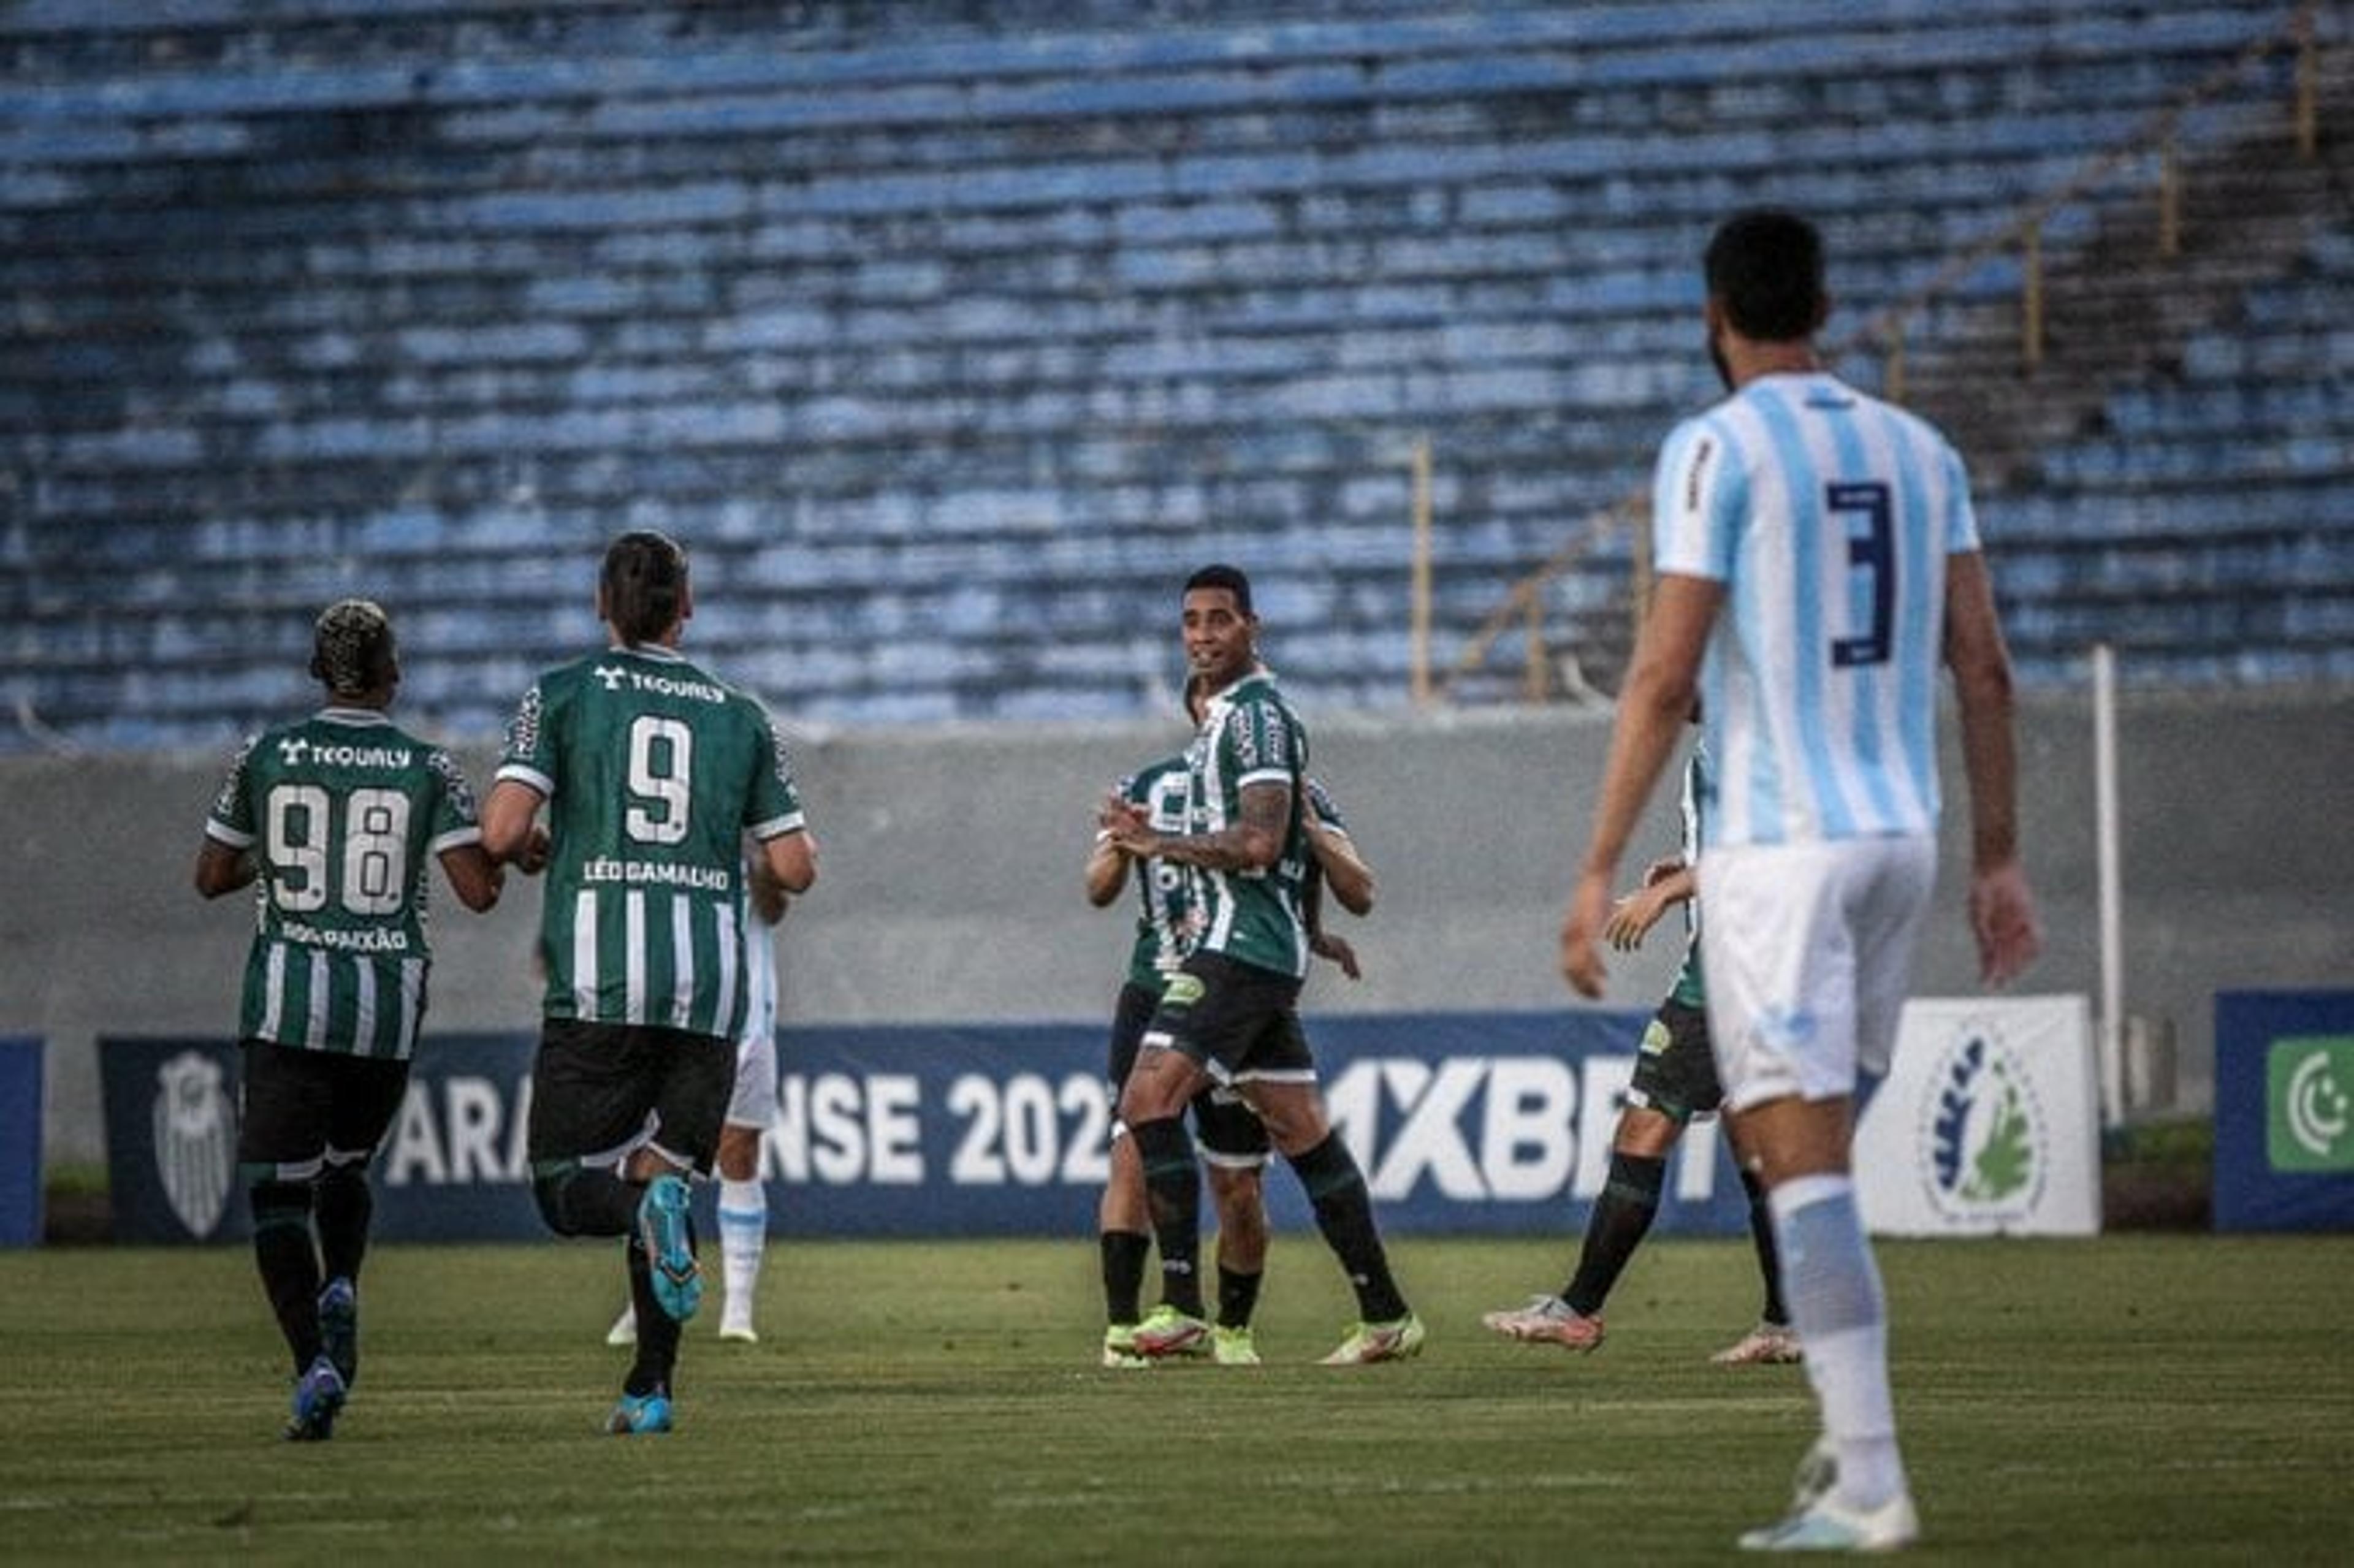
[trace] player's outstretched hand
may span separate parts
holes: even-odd
[[[545,824],[535,823],[514,863],[518,870],[528,875],[536,875],[545,870],[552,853],[552,841]]]

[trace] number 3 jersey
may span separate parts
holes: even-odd
[[[740,1033],[747,1005],[741,888],[743,836],[764,840],[806,826],[785,750],[760,703],[662,647],[608,649],[545,673],[525,695],[510,726],[497,779],[522,782],[546,797],[552,849],[544,891],[542,937],[546,1017],[671,1028],[732,1039]]]
[[[1932,425],[1820,373],[1759,376],[1711,409],[1678,426],[1662,447],[1654,482],[1654,557],[1659,572],[1714,580],[1728,591],[1701,672],[1705,728],[1716,789],[1704,812],[1706,845],[1763,844],[1935,832],[1939,805],[1935,731],[1946,556],[1980,548],[1962,461]]]
[[[206,823],[207,836],[236,850],[252,850],[259,864],[257,929],[247,964],[240,1011],[239,1036],[302,1048],[393,1059],[409,1058],[425,1009],[429,953],[426,927],[429,872],[439,853],[480,840],[476,806],[462,773],[447,752],[415,738],[376,710],[330,706],[302,721],[265,731],[249,739],[233,762]]]

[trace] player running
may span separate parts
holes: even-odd
[[[693,606],[685,552],[663,535],[637,531],[617,537],[605,556],[597,599],[609,646],[541,675],[520,701],[484,816],[484,840],[495,856],[515,853],[546,807],[552,844],[542,917],[541,951],[547,976],[526,1141],[538,1208],[557,1234],[626,1237],[625,1260],[638,1330],[636,1357],[605,1428],[614,1435],[666,1433],[673,1425],[673,1382],[683,1323],[697,1311],[702,1295],[686,1180],[711,1171],[730,1093],[748,1001],[740,897],[742,841],[751,839],[779,885],[795,895],[813,884],[817,856],[783,747],[761,705],[684,659],[678,647]]]
[[[306,718],[260,732],[238,752],[208,816],[193,875],[197,892],[210,899],[258,883],[255,931],[246,965],[239,1028],[244,1061],[238,1160],[251,1207],[255,1259],[265,1292],[292,1358],[295,1383],[285,1437],[301,1442],[328,1440],[358,1374],[358,1285],[374,1208],[367,1167],[402,1103],[426,1003],[430,955],[426,928],[427,864],[437,860],[460,902],[478,912],[496,904],[503,875],[482,846],[472,793],[451,756],[393,725],[387,715],[401,675],[392,623],[379,605],[356,598],[332,605],[316,619],[311,673],[324,687],[328,704]]]

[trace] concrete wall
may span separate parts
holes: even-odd
[[[823,853],[821,884],[783,927],[786,1022],[1087,1020],[1106,1014],[1125,947],[1126,914],[1090,910],[1077,886],[1096,794],[1115,777],[1180,739],[1174,723],[865,733],[805,740],[799,765]],[[2179,1030],[2185,1102],[2203,1106],[2211,1096],[2211,995],[2217,989],[2354,983],[2354,832],[2342,808],[2354,769],[2354,704],[2344,691],[2195,699],[2145,695],[2129,700],[2122,724],[2127,1010]],[[1555,974],[1556,929],[1608,739],[1606,713],[1553,708],[1473,711],[1378,721],[1311,715],[1319,771],[1332,780],[1383,881],[1383,905],[1354,937],[1369,970],[1355,987],[1320,969],[1308,1001],[1317,1011],[1557,1007],[1571,1001]],[[250,918],[242,896],[207,906],[189,890],[188,874],[222,758],[0,758],[0,796],[14,850],[12,885],[0,905],[0,1033],[42,1033],[51,1042],[46,1138],[53,1160],[101,1155],[95,1037],[103,1033],[230,1031]],[[2050,935],[2047,957],[2023,990],[2100,992],[2090,705],[2072,697],[2035,699],[2023,718],[2023,818]],[[536,1016],[528,960],[538,889],[519,882],[501,909],[476,918],[441,899],[430,1028],[525,1029]],[[1974,989],[1974,965],[1960,910],[1961,812],[1949,812],[1945,880],[1918,988],[1943,995]],[[1673,942],[1616,969],[1611,1003],[1647,1006],[1668,977]],[[1673,846],[1671,806],[1664,792],[1638,858]],[[1964,799],[1948,758],[1948,804]]]

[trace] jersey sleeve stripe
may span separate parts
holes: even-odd
[[[494,776],[497,780],[512,780],[523,783],[531,788],[545,798],[553,798],[555,791],[554,782],[546,774],[523,763],[511,761],[501,766]]]

